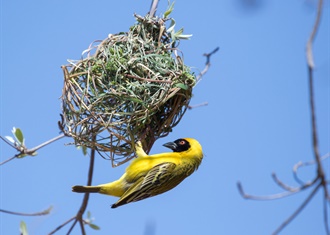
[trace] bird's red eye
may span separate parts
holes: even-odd
[[[180,145],[184,145],[185,143],[184,139],[183,141],[182,139],[179,143]]]

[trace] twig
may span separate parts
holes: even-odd
[[[203,106],[207,106],[208,104],[208,102],[203,102],[205,103],[201,103],[196,105],[190,106],[192,105],[188,105],[188,109],[191,109]]]
[[[75,216],[71,218],[62,224],[60,225],[48,234],[49,235],[51,235],[55,233],[61,229],[63,227],[69,223],[77,217]]]
[[[330,230],[328,222],[329,222],[328,219],[328,204],[329,200],[328,202],[327,198],[324,197],[323,200],[323,216],[325,228],[326,233],[329,234],[330,234]]]
[[[300,187],[296,188],[290,190],[275,194],[262,196],[253,195],[245,193],[242,186],[241,182],[237,182],[237,186],[240,193],[245,199],[260,200],[269,200],[280,199],[285,197],[290,196],[307,188],[312,186],[318,179],[317,177],[314,181],[309,184],[304,185]]]
[[[277,234],[287,225],[301,212],[313,197],[317,191],[321,186],[321,183],[317,185],[311,193],[305,200],[297,209],[294,213],[285,220],[272,234],[272,235],[276,235]]]
[[[67,234],[70,234],[73,229],[78,221],[80,225],[82,234],[84,235],[86,234],[84,228],[83,223],[83,219],[82,217],[87,207],[89,198],[89,193],[85,193],[84,196],[81,206],[77,213],[75,222],[73,224],[70,228]],[[95,149],[92,149],[91,152],[89,170],[88,175],[87,186],[90,186],[92,183],[93,171],[94,167],[95,153]]]
[[[202,77],[208,70],[211,64],[210,61],[211,56],[216,53],[219,49],[219,47],[215,48],[212,52],[208,53],[204,53],[203,56],[206,56],[206,63],[205,67],[196,78],[196,84],[200,81]]]
[[[297,188],[296,188],[289,186],[282,181],[280,180],[279,179],[276,174],[276,173],[273,172],[272,175],[272,177],[277,184],[284,189],[288,191],[295,192]]]
[[[312,49],[312,45],[316,35],[318,29],[320,24],[322,8],[323,8],[323,0],[319,0],[318,3],[317,13],[313,28],[307,43],[306,46],[306,54],[308,66],[312,71],[314,67],[313,53]]]
[[[16,158],[17,158],[18,155],[16,155],[14,156],[9,158],[0,163],[0,166]]]
[[[329,200],[329,194],[327,186],[327,180],[324,171],[321,158],[319,153],[318,144],[318,139],[316,123],[315,106],[314,96],[313,79],[314,66],[312,46],[314,40],[318,29],[320,24],[320,22],[323,6],[323,0],[318,0],[318,6],[317,13],[314,25],[308,41],[306,47],[306,53],[308,68],[309,91],[310,97],[311,120],[312,122],[312,137],[313,141],[314,157],[317,164],[317,174],[321,181],[322,186],[324,191],[324,200]],[[327,234],[330,234],[328,225],[326,220],[325,225]],[[327,221],[327,214],[325,217]],[[327,213],[327,209],[326,212]]]
[[[0,213],[1,212],[14,215],[25,216],[41,216],[49,214],[52,209],[52,206],[50,207],[49,208],[45,210],[40,212],[30,213],[15,212],[6,210],[0,209]]]
[[[318,148],[318,138],[316,124],[314,96],[313,79],[313,71],[314,65],[312,49],[312,44],[314,40],[317,30],[319,26],[321,15],[322,10],[323,0],[319,0],[318,9],[316,18],[313,29],[311,33],[308,41],[306,47],[307,48],[306,53],[307,60],[308,66],[309,83],[310,105],[311,113],[312,129],[312,133],[313,145],[315,161],[317,162],[318,168],[318,174],[322,177],[324,178],[324,173],[320,158],[320,156]]]
[[[58,136],[53,138],[53,139],[47,141],[31,149],[28,149],[22,153],[30,155],[32,154],[39,149],[43,148],[41,147],[45,147],[45,146],[50,144],[66,136],[65,134],[62,134]]]
[[[293,174],[294,178],[296,181],[297,182],[302,185],[306,183],[305,182],[301,180],[298,176],[298,169],[301,167],[303,167],[315,164],[318,163],[314,160],[307,162],[301,162],[301,161],[294,165],[293,170]],[[330,157],[330,153],[328,153],[326,154],[321,157],[321,161],[325,160],[326,158]]]
[[[329,235],[330,233],[330,231],[328,221],[328,204],[327,204],[328,202],[326,198],[324,197],[323,204],[324,207],[323,210],[324,217],[323,215],[324,220],[325,228],[327,234]]]
[[[12,144],[5,140],[6,139],[0,136],[1,139],[3,140],[9,145],[19,151],[19,153],[18,153],[6,160],[0,163],[0,166],[3,165],[8,162],[14,159],[19,157],[20,156],[25,154],[26,155],[31,155],[35,154],[35,152],[43,147],[44,147],[49,144],[54,142],[66,136],[64,135],[66,134],[62,134],[58,136],[39,145],[33,148],[29,149],[23,146],[16,146],[12,145]],[[22,148],[23,147],[23,150]]]
[[[85,193],[84,196],[82,203],[76,215],[65,222],[49,233],[49,235],[51,235],[57,232],[58,231],[70,222],[74,220],[73,224],[72,224],[67,233],[67,235],[70,234],[77,223],[78,222],[79,222],[81,230],[81,234],[84,235],[86,234],[85,230],[84,225],[83,215],[87,207],[89,198],[89,193]],[[91,151],[89,168],[88,175],[87,184],[89,187],[92,183],[93,172],[94,166],[95,154],[96,150],[92,149]]]

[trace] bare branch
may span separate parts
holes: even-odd
[[[308,68],[309,91],[310,97],[311,120],[312,124],[312,136],[314,153],[314,157],[317,164],[317,174],[321,181],[322,186],[324,191],[324,195],[325,199],[329,200],[329,194],[327,186],[327,180],[324,171],[321,158],[319,152],[318,143],[318,139],[316,123],[315,104],[314,97],[313,78],[314,66],[312,46],[314,40],[318,29],[320,24],[320,22],[323,6],[323,0],[318,0],[318,6],[317,13],[313,28],[306,46],[306,53]]]
[[[323,202],[323,206],[324,220],[325,228],[327,235],[330,235],[330,230],[328,220],[328,206],[327,202],[328,202],[326,197],[325,196]]]
[[[269,195],[262,196],[252,195],[245,193],[242,186],[241,182],[238,182],[237,185],[238,188],[240,193],[242,196],[243,197],[247,199],[258,200],[269,200],[280,199],[285,197],[290,196],[298,192],[302,191],[315,184],[319,179],[317,176],[312,182],[309,182],[299,187],[295,188],[289,186],[285,184],[277,178],[277,177],[273,172],[272,176],[276,183],[287,191],[280,193]]]
[[[69,235],[70,234],[77,223],[79,219],[77,218],[77,214],[74,218],[74,222],[71,226],[67,233],[67,235]]]
[[[280,180],[279,179],[276,174],[276,173],[273,172],[272,175],[272,177],[277,184],[284,189],[291,192],[295,192],[297,188],[292,187],[286,184]]]
[[[301,161],[294,165],[293,170],[293,174],[294,178],[296,181],[297,182],[302,185],[306,183],[302,181],[298,176],[298,170],[301,166],[302,167],[313,165],[317,163],[315,160],[311,160],[313,161],[305,162],[301,162]],[[328,153],[326,154],[321,157],[321,161],[322,161],[328,158],[329,156],[330,158],[330,153]]]
[[[0,209],[0,213],[1,212],[14,215],[25,216],[41,216],[49,214],[52,209],[52,206],[49,207],[49,208],[45,210],[40,212],[30,213],[15,212],[6,210]]]
[[[306,48],[306,54],[308,66],[312,71],[314,67],[313,53],[312,49],[312,45],[316,35],[318,29],[320,24],[321,14],[323,6],[323,0],[319,0],[318,3],[317,15],[315,20],[313,28],[307,43]]]
[[[9,158],[0,163],[0,166],[3,165],[8,162],[18,157],[18,155],[16,155],[14,156]]]
[[[323,184],[319,183],[310,194],[305,200],[297,209],[294,213],[285,220],[272,234],[272,235],[276,235],[277,234],[287,225],[301,212],[313,197],[317,191],[321,186]]]
[[[203,106],[207,106],[208,104],[208,102],[203,102],[205,103],[201,103],[196,105],[191,106],[190,104],[188,107],[188,109],[191,109]]]
[[[70,228],[67,234],[70,234],[73,229],[78,221],[80,225],[82,234],[84,235],[86,234],[85,231],[83,221],[83,215],[87,207],[89,198],[89,193],[85,193],[84,196],[81,206],[77,213],[75,222],[73,224]],[[93,148],[91,151],[89,170],[88,175],[87,186],[90,186],[92,183],[93,171],[94,167],[95,153],[96,152]]]
[[[206,65],[205,67],[196,78],[196,84],[200,81],[202,77],[208,70],[211,64],[210,61],[212,55],[216,53],[219,49],[219,47],[215,48],[212,52],[209,53],[205,53],[202,55],[206,56]]]
[[[81,233],[82,235],[86,235],[85,229],[83,221],[83,219],[79,220],[80,227],[81,229]]]
[[[32,154],[38,150],[46,146],[47,145],[48,145],[66,136],[65,134],[61,134],[61,135],[55,137],[35,147],[31,149],[28,149],[22,153],[30,155]]]
[[[55,233],[61,229],[63,227],[72,221],[77,217],[75,216],[71,218],[62,224],[60,225],[48,234],[49,235],[51,235]]]
[[[84,235],[86,234],[84,226],[83,214],[84,214],[88,204],[89,197],[89,193],[85,193],[84,196],[82,203],[76,215],[70,219],[59,226],[51,232],[48,234],[50,235],[55,233],[70,222],[74,220],[73,224],[72,224],[67,233],[68,234],[70,234],[77,223],[78,221],[81,229],[81,234]],[[92,149],[91,151],[89,168],[88,175],[87,184],[89,187],[92,183],[93,171],[94,167],[95,155],[96,150]]]
[[[294,194],[302,190],[303,189],[302,187],[298,190],[291,192],[293,191],[286,191],[281,193],[269,195],[261,196],[251,195],[244,192],[243,187],[241,183],[242,182],[237,182],[237,186],[241,195],[246,199],[259,200],[271,200],[283,198]]]

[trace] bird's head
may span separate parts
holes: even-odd
[[[192,138],[182,138],[178,139],[173,142],[169,142],[164,144],[165,147],[169,148],[175,152],[185,152],[192,151],[197,153],[195,154],[202,154],[202,148],[198,141]]]

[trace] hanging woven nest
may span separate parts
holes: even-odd
[[[64,74],[64,85],[62,97],[63,107],[63,132],[74,139],[76,145],[83,146],[96,150],[103,156],[109,157],[115,166],[130,160],[134,155],[134,145],[137,140],[141,140],[147,153],[158,138],[168,135],[179,122],[186,110],[192,95],[192,89],[195,84],[195,76],[177,55],[177,46],[179,38],[184,38],[182,31],[175,33],[173,20],[170,29],[166,29],[165,23],[166,19],[146,16],[142,17],[136,15],[137,23],[126,33],[111,34],[97,45],[91,45],[83,54],[83,59],[76,61],[69,61],[68,65],[62,66]]]

